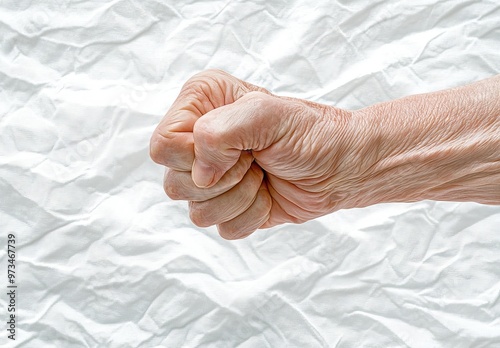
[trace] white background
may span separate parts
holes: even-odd
[[[111,1],[2,1],[0,7],[0,279],[0,321],[6,323],[7,233],[17,235],[18,329],[14,346],[1,324],[0,345],[27,347],[500,347],[500,208],[469,203],[422,202],[413,204],[388,204],[340,212],[300,225],[288,225],[258,232],[245,240],[229,242],[219,238],[215,228],[198,229],[189,221],[186,202],[169,201],[161,187],[163,168],[149,160],[148,147],[151,133],[176,96],[184,80],[205,68],[220,68],[278,94],[299,97],[351,109],[408,95],[465,84],[500,73],[500,4],[496,1],[368,1],[187,1],[119,0]]]

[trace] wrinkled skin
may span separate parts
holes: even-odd
[[[338,208],[341,194],[329,190],[332,174],[348,154],[338,155],[339,150],[345,151],[345,129],[353,116],[348,112],[301,100],[274,96],[265,90],[240,80],[221,71],[210,70],[195,76],[185,84],[178,98],[158,127],[151,141],[151,156],[156,162],[167,166],[164,182],[165,191],[170,198],[190,201],[190,215],[194,223],[203,227],[217,224],[222,236],[229,239],[240,238],[259,228],[265,228],[288,222],[300,223],[331,212]],[[196,158],[208,158],[216,167],[216,178],[204,187],[197,187],[191,173],[196,152]],[[200,179],[207,178],[210,174],[200,173]]]
[[[153,134],[150,146],[151,156],[154,161],[167,167],[164,179],[164,188],[170,199],[189,200],[191,220],[200,227],[216,225],[222,237],[229,239],[244,238],[259,228],[266,228],[289,222],[300,223],[344,208],[361,207],[382,202],[407,202],[425,199],[473,201],[494,204],[500,201],[500,159],[498,155],[500,120],[498,104],[490,105],[499,90],[499,79],[454,91],[405,98],[353,112],[298,99],[275,96],[264,89],[245,82],[219,70],[209,70],[193,76],[183,87],[178,97]],[[489,176],[478,174],[478,156],[487,156]],[[456,190],[461,185],[471,185],[470,190]],[[461,107],[467,117],[457,114]],[[469,136],[478,133],[479,139]]]

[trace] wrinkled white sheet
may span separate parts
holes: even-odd
[[[116,0],[112,1],[8,0],[0,4],[0,168],[1,322],[7,322],[6,269],[7,233],[15,233],[18,242],[17,303],[18,324],[16,342],[8,341],[5,329],[0,332],[0,345],[7,347],[460,347],[500,347],[500,207],[427,201],[413,204],[390,204],[340,212],[300,225],[288,225],[257,233],[245,240],[229,242],[219,238],[215,228],[199,229],[190,223],[186,203],[170,201],[161,188],[163,170],[148,157],[149,136],[187,78],[206,68],[219,68],[278,93],[354,109],[381,101],[468,83],[500,72],[500,5],[498,1],[395,0],[277,1],[230,1]]]

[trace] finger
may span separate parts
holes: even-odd
[[[194,157],[193,136],[192,134],[195,123],[201,116],[216,107],[223,105],[217,97],[211,95],[216,93],[212,92],[210,88],[204,87],[202,75],[198,74],[188,80],[183,86],[178,96],[156,128],[151,138],[150,145],[150,156],[155,162],[176,170],[183,171],[190,171],[192,167]]]
[[[224,239],[232,240],[233,239],[241,239],[247,237],[264,224],[269,218],[272,205],[272,200],[266,185],[265,181],[263,181],[260,187],[255,200],[248,209],[236,217],[226,222],[217,225],[219,233]]]
[[[224,105],[229,104],[240,98],[246,93],[253,90],[265,90],[236,78],[221,70],[208,70],[192,76],[183,86],[178,96],[153,133],[150,143],[150,155],[153,161],[179,171],[191,171],[194,156],[192,133],[195,122],[202,116],[208,112]]]
[[[168,169],[165,171],[164,184],[164,189],[168,197],[174,200],[201,201],[205,201],[218,196],[228,191],[241,181],[249,169],[253,161],[253,157],[251,153],[247,152],[242,152],[239,160],[221,179],[217,184],[209,188],[200,188],[196,186],[192,180],[190,172]]]
[[[193,180],[198,187],[209,187],[215,184],[236,162],[242,150],[253,150],[258,151],[266,148],[273,144],[276,140],[283,136],[287,127],[281,116],[281,104],[277,98],[261,92],[250,92],[232,104],[221,107],[208,113],[198,120],[193,128],[195,158],[192,171]]]
[[[194,157],[193,136],[192,132],[195,123],[202,115],[199,103],[202,98],[196,99],[196,93],[189,87],[184,86],[179,95],[158,125],[153,133],[150,142],[150,156],[155,162],[176,170],[187,171],[191,170]]]
[[[234,218],[249,208],[255,199],[264,175],[259,166],[254,163],[240,182],[230,190],[223,194],[207,201],[199,202],[189,202],[190,212],[190,217],[194,224],[200,227],[206,227],[228,221]]]
[[[189,172],[191,171],[194,159],[194,153],[193,136],[192,132],[168,132],[156,131],[151,139],[150,148],[150,157],[157,163],[163,165],[176,171]]]

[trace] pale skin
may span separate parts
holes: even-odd
[[[426,199],[445,201],[471,201],[486,204],[500,204],[500,75],[467,86],[389,101],[353,111],[293,98],[278,96],[220,70],[208,70],[194,76],[186,82],[177,98],[152,135],[150,149],[152,160],[165,166],[164,189],[171,199],[189,201],[190,218],[199,227],[216,225],[221,236],[227,239],[244,238],[258,229],[271,227],[285,223],[301,223],[341,209],[360,207],[387,202],[413,202]]]

